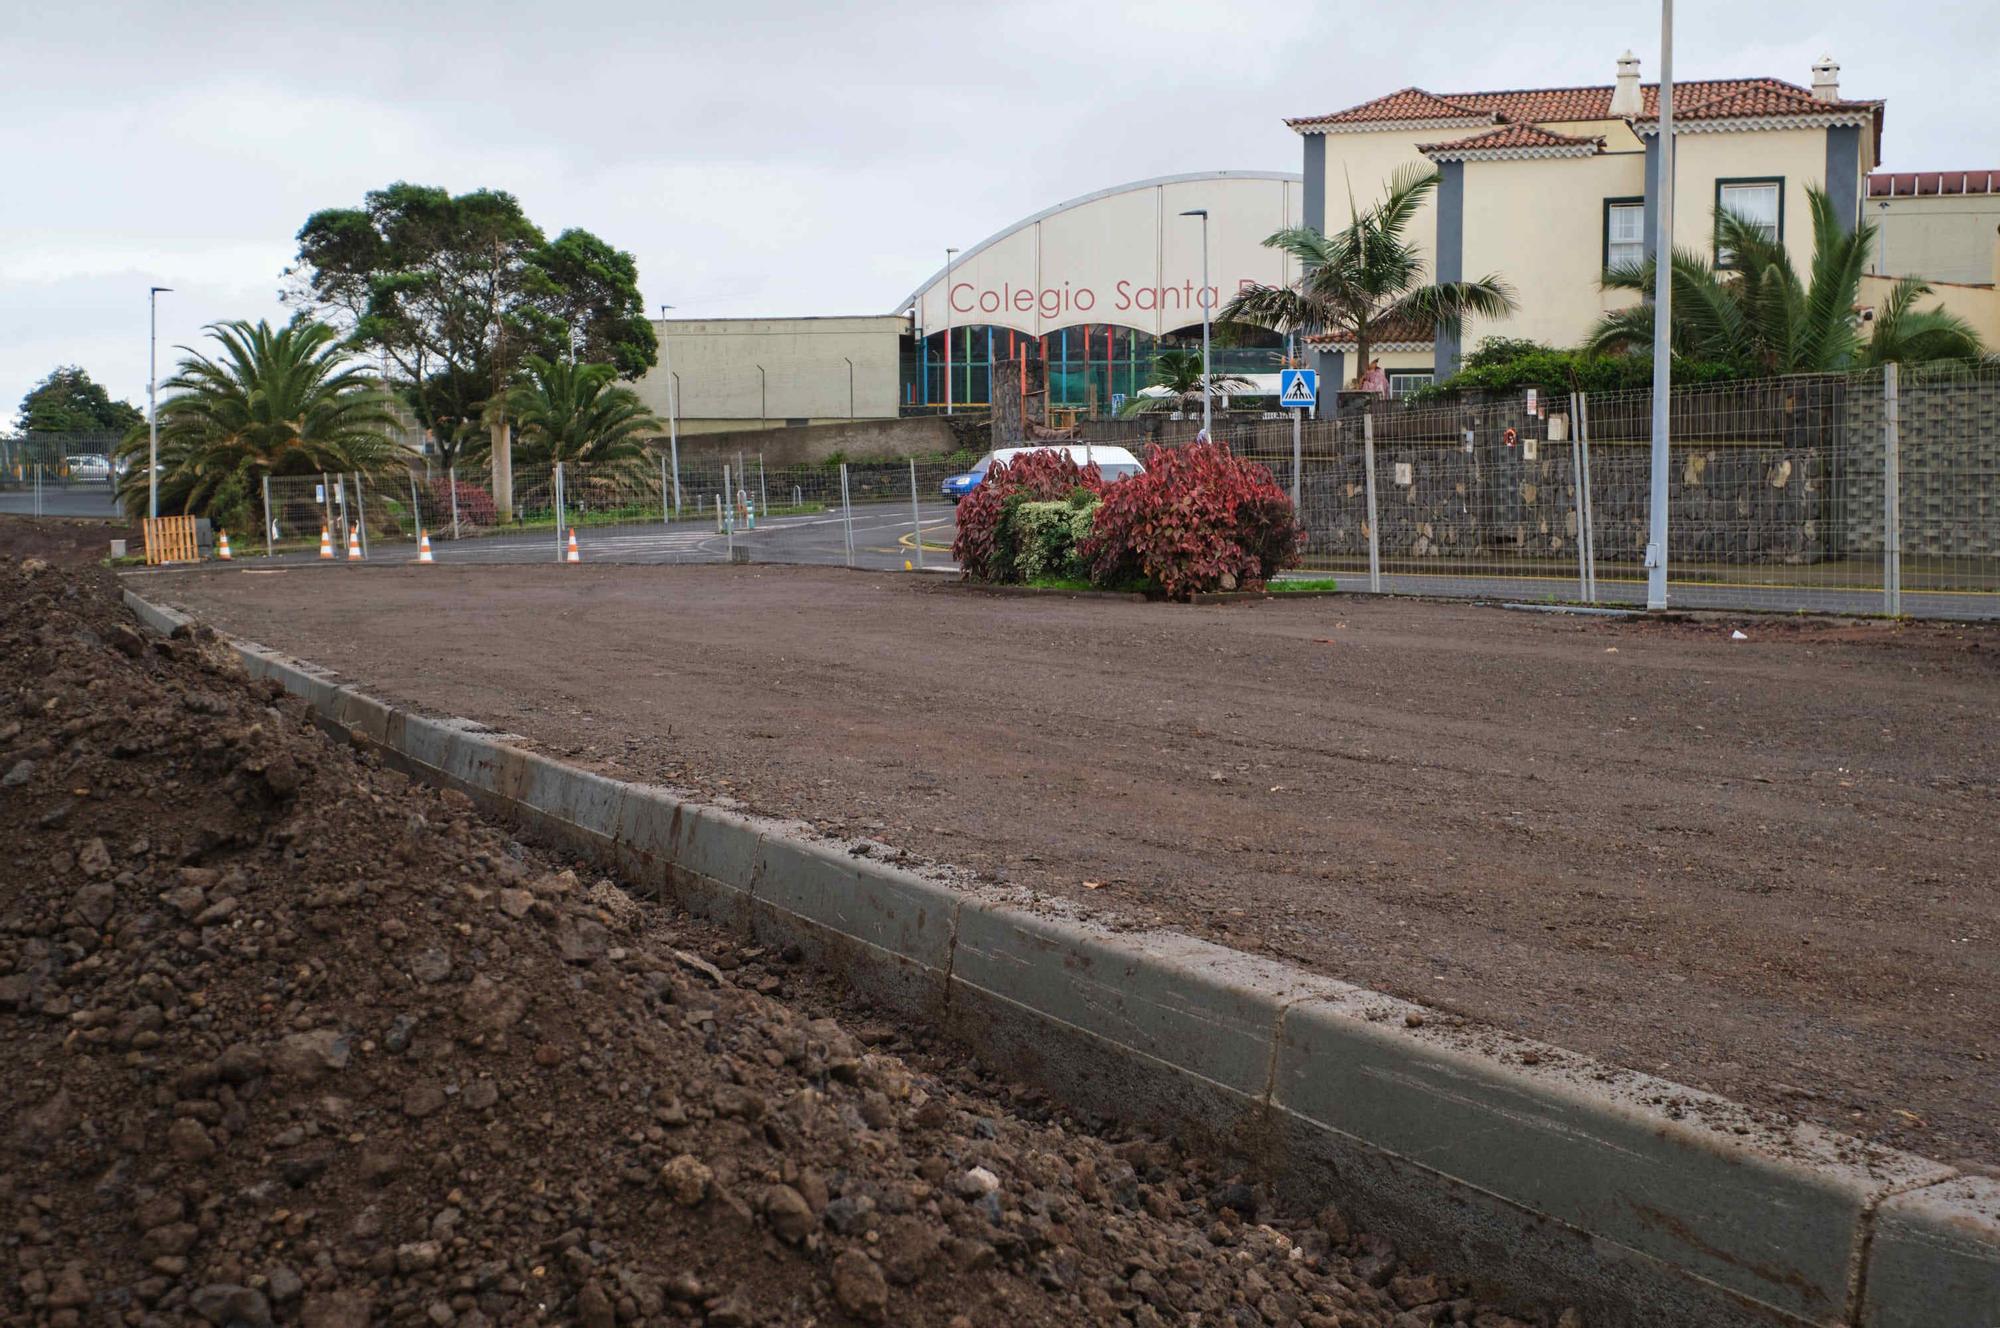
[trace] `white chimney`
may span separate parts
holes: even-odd
[[[1640,61],[1629,49],[1617,61],[1617,79],[1609,106],[1609,115],[1630,118],[1639,116],[1643,110],[1640,87]]]
[[[1815,99],[1827,102],[1840,101],[1838,82],[1839,66],[1830,55],[1823,54],[1812,67],[1813,78],[1812,94]]]

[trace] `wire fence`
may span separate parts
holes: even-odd
[[[2000,365],[1990,363],[1799,377],[1677,388],[1670,403],[1669,604],[1680,607],[2000,618]],[[1293,497],[1305,535],[1304,571],[1336,578],[1344,589],[1610,605],[1645,603],[1651,490],[1651,392],[1640,390],[1572,395],[1494,394],[1475,400],[1352,406],[1330,420],[1218,415],[1216,436],[1267,468]],[[567,562],[573,532],[580,561],[675,562],[742,560],[949,569],[955,510],[942,485],[964,459],[841,461],[773,467],[753,452],[674,460],[649,453],[618,464],[523,464],[497,475],[486,465],[271,477],[260,492],[264,539],[235,539],[236,555],[416,560],[426,536],[435,562]],[[0,509],[47,511],[46,495],[89,483],[109,492],[79,451],[41,443],[34,454],[1,451]],[[1196,416],[1109,421],[1087,426],[1090,442],[1130,447],[1186,445],[1202,427]]]

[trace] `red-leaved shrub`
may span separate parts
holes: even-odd
[[[492,526],[497,521],[497,509],[493,498],[487,490],[476,485],[443,477],[430,479],[425,486],[423,517],[427,528],[435,539],[449,536],[453,528],[453,497],[455,488],[457,519],[460,529]]]
[[[1144,472],[1107,487],[1090,536],[1080,548],[1096,585],[1119,585],[1143,576],[1170,598],[1185,599],[1194,594],[1232,588],[1256,589],[1281,568],[1297,564],[1302,537],[1289,499],[1264,466],[1235,457],[1224,443],[1199,443],[1175,448],[1147,447]]]
[[[956,515],[957,532],[952,551],[966,579],[995,582],[1016,580],[1013,552],[1006,535],[1004,518],[1010,498],[1022,501],[1056,501],[1066,499],[1079,487],[1096,493],[1104,488],[1097,466],[1080,467],[1062,450],[1039,450],[1021,453],[1009,464],[992,464],[982,482],[960,502]]]

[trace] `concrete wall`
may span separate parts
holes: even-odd
[[[1795,129],[1733,132],[1677,133],[1674,212],[1675,245],[1712,255],[1717,179],[1783,177],[1783,241],[1801,272],[1809,266],[1815,249],[1806,189],[1826,184],[1827,129]]]
[[[1915,275],[1934,281],[1986,286],[2000,281],[2000,193],[1979,195],[1905,196],[1866,199],[1864,206],[1867,217],[1881,228],[1881,261],[1875,270],[1894,276]]]
[[[2000,288],[1990,285],[1956,285],[1934,282],[1931,294],[1918,301],[1918,308],[1937,306],[1966,319],[1978,333],[1989,351],[2000,350]],[[1866,275],[1861,279],[1861,302],[1868,306],[1878,306],[1893,289],[1896,283],[1895,278]]]
[[[1409,164],[1425,168],[1432,164],[1417,151],[1417,144],[1466,137],[1476,129],[1434,129],[1422,130],[1384,130],[1326,134],[1325,231],[1334,232],[1349,224],[1354,211],[1363,211],[1381,200],[1394,171]],[[1408,232],[1427,265],[1435,260],[1436,196],[1434,192],[1414,217]]]
[[[663,418],[669,413],[669,374],[679,378],[679,419],[783,424],[792,419],[896,418],[900,406],[900,337],[908,327],[904,318],[891,315],[784,319],[655,320],[662,344],[661,361],[634,386],[647,405]]]
[[[1644,193],[1644,153],[1636,151],[1595,157],[1465,162],[1465,217],[1463,271],[1468,280],[1496,273],[1514,287],[1521,307],[1510,319],[1469,321],[1461,344],[1468,352],[1489,336],[1525,337],[1557,346],[1575,345],[1605,311],[1632,302],[1636,296],[1599,290],[1606,199],[1637,197]]]
[[[853,460],[864,460],[934,456],[971,447],[984,450],[987,419],[984,413],[959,416],[831,422],[812,426],[738,429],[680,436],[680,453],[684,463],[708,457],[761,456],[769,467],[816,463],[839,454]]]

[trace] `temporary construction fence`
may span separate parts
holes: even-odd
[[[760,561],[841,562],[878,567],[935,565],[951,544],[950,506],[940,490],[958,464],[914,459],[767,468],[753,454],[742,461],[713,461],[680,468],[651,458],[615,464],[568,463],[514,466],[502,481],[482,465],[435,470],[270,478],[261,495],[268,532],[261,551],[273,554],[313,553],[324,534],[336,558],[344,561],[351,540],[362,557],[414,558],[418,540],[427,534],[437,563],[566,561],[570,533],[575,532],[586,561],[714,561],[753,557]]]

